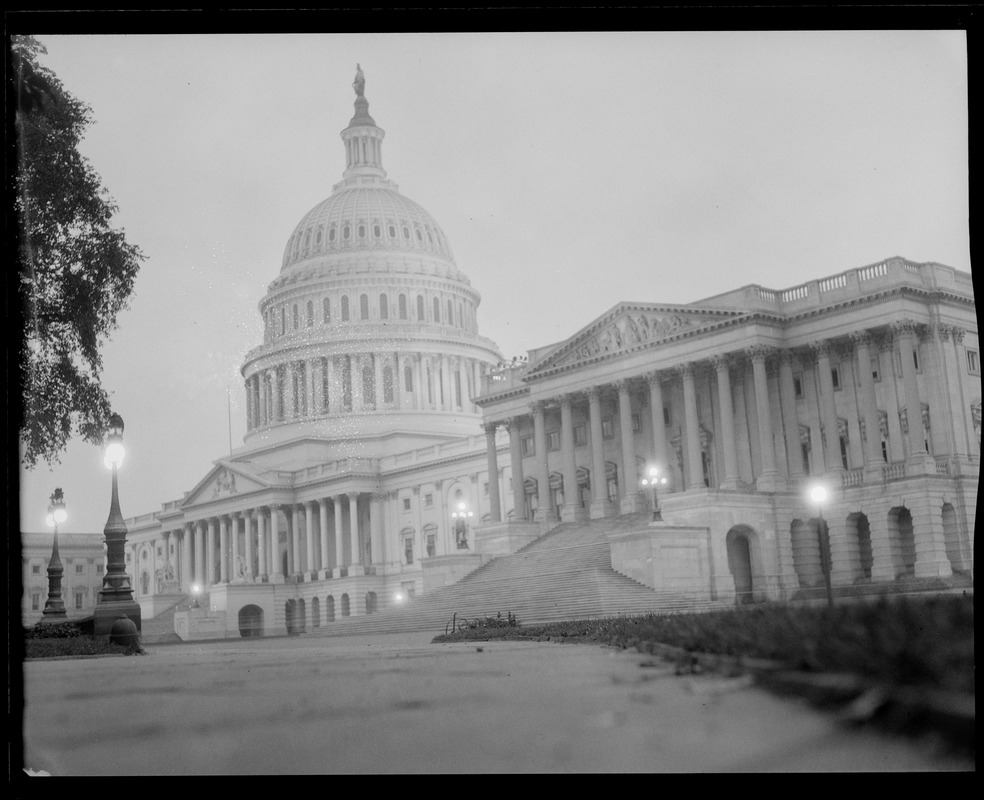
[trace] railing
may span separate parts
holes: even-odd
[[[949,458],[947,457],[937,457],[935,460],[935,470],[937,475],[948,476],[951,474]]]
[[[844,471],[841,475],[841,483],[843,487],[852,487],[864,485],[863,475],[864,477],[864,472],[863,468]]]
[[[885,481],[901,479],[905,477],[905,462],[896,462],[882,467],[883,478]]]

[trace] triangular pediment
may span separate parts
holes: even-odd
[[[554,348],[539,362],[531,366],[524,377],[531,378],[539,374],[584,362],[595,361],[606,356],[648,347],[705,329],[716,327],[731,319],[745,316],[745,312],[728,309],[700,309],[688,306],[620,303],[565,341]]]
[[[182,503],[182,507],[194,506],[267,488],[268,484],[248,474],[246,470],[241,468],[234,462],[218,462],[213,467],[192,491],[187,494]]]

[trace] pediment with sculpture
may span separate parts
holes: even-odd
[[[742,312],[726,312],[702,313],[687,309],[661,306],[650,308],[624,305],[618,307],[573,337],[529,373],[531,375],[539,371],[586,361],[605,354],[628,350],[651,343],[670,338],[683,332],[690,332],[712,324],[719,324],[726,318],[740,316]]]
[[[195,488],[185,498],[183,505],[188,506],[212,501],[265,488],[262,483],[240,472],[222,464],[217,464]]]

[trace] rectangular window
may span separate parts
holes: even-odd
[[[603,439],[611,439],[614,437],[613,428],[613,422],[611,417],[602,418],[602,431]]]
[[[32,594],[32,610],[36,611],[39,610],[40,604],[40,594]]]
[[[913,364],[916,371],[919,372],[920,370],[920,363],[918,355],[918,349],[914,347],[913,352]]]
[[[489,494],[489,483],[484,481],[483,486],[483,496],[488,498]]]
[[[38,564],[33,564],[32,567],[32,574],[37,575],[41,574],[41,566]]]
[[[839,439],[842,464],[844,469],[849,469],[848,450],[846,437],[841,436]]]
[[[833,387],[836,390],[842,389],[841,388],[839,376],[839,368],[831,368],[831,376]]]
[[[670,406],[664,403],[663,410],[663,418],[665,426],[669,426],[671,418],[670,411]]]
[[[794,387],[794,391],[796,398],[803,398],[804,395],[802,381],[802,377],[799,375],[794,375],[793,379]]]
[[[158,558],[162,557],[163,553],[162,548],[161,546],[157,546],[156,550],[157,552],[157,556]]]
[[[79,592],[75,594],[75,609],[83,609],[83,593]]]
[[[633,413],[631,417],[632,424],[632,428],[633,432],[637,433],[641,431],[641,421],[639,413]]]
[[[980,365],[978,352],[975,350],[967,350],[966,352],[968,372],[972,374],[979,374],[980,370]]]
[[[96,574],[98,575],[102,575],[103,573],[104,565],[102,564],[97,564],[96,567]]]
[[[405,497],[402,501],[404,511],[411,511],[411,501],[409,497]]]
[[[84,574],[84,564],[79,563],[75,565],[75,570],[76,574]]]
[[[884,462],[888,464],[888,451],[887,442],[883,439],[881,442],[881,450]]]
[[[878,356],[873,356],[870,362],[872,374],[872,377],[875,382],[879,382],[881,380]]]
[[[580,446],[587,444],[587,433],[586,426],[582,424],[574,426],[574,437],[575,445]]]
[[[428,556],[433,557],[436,553],[436,542],[434,534],[428,534],[427,539],[426,547]]]
[[[560,431],[548,431],[547,436],[548,450],[555,451],[560,449]]]
[[[521,454],[524,456],[530,456],[535,455],[534,440],[534,436],[531,435],[522,437],[521,442]]]
[[[413,564],[413,541],[412,537],[406,537],[404,543],[405,559],[405,563],[409,565]]]
[[[427,509],[433,507],[433,495],[429,493],[424,495],[424,504]]]

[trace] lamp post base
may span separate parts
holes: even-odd
[[[109,637],[112,631],[113,626],[122,614],[131,620],[136,626],[138,634],[141,630],[141,610],[139,604],[131,599],[122,601],[110,601],[97,604],[93,614],[93,636],[98,637]]]

